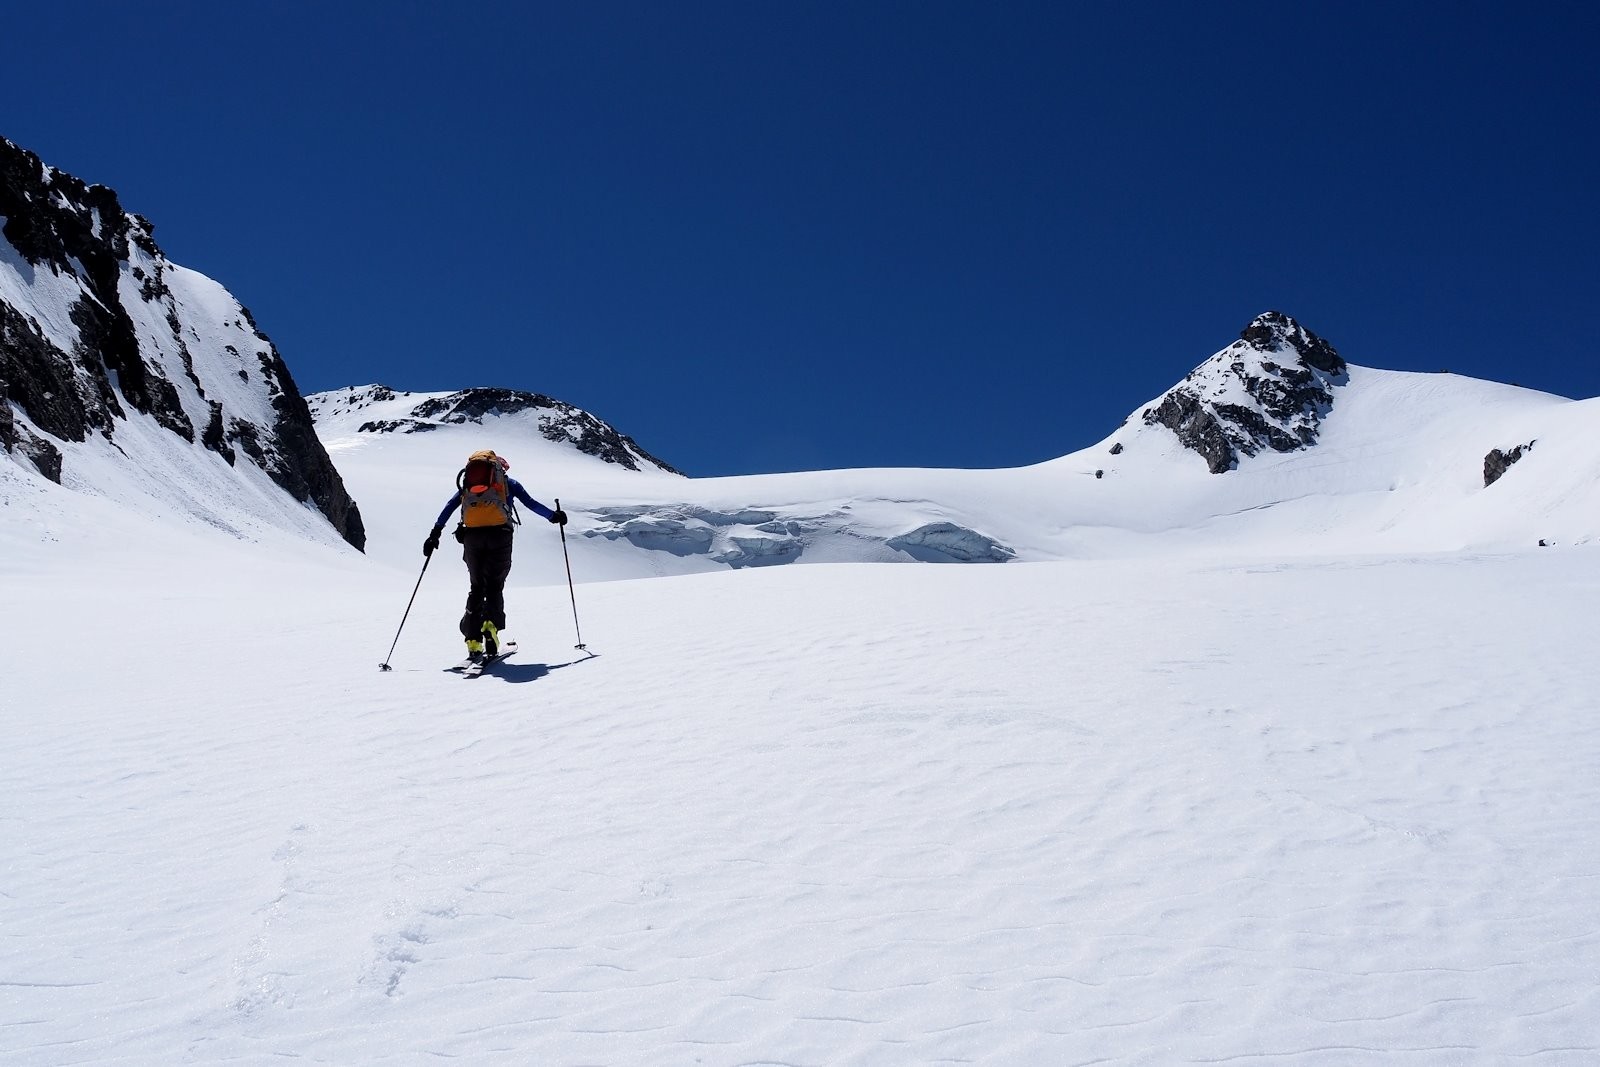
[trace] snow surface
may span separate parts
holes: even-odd
[[[408,394],[351,408],[348,399],[374,387],[312,396],[319,434],[366,518],[369,555],[400,568],[410,567],[467,454],[485,446],[513,459],[513,475],[547,505],[559,496],[572,519],[568,540],[575,573],[589,580],[695,573],[774,563],[1036,561],[1183,555],[1520,550],[1544,540],[1570,546],[1600,541],[1600,399],[1574,401],[1521,388],[1445,374],[1393,372],[1352,366],[1313,449],[1246,457],[1235,471],[1216,476],[1165,427],[1143,425],[1138,412],[1097,445],[1036,466],[1004,470],[869,469],[701,479],[626,470],[543,439],[528,416],[407,434],[360,432],[362,423],[397,416],[433,394]],[[1538,442],[1497,484],[1483,487],[1484,456],[1534,441]],[[558,546],[544,539],[534,549],[542,573],[560,567]]]
[[[1312,452],[1254,457],[1222,477],[1137,418],[1094,449],[1019,471],[848,471],[706,481],[620,470],[505,425],[383,436],[322,427],[371,530],[370,556],[280,523],[251,501],[218,503],[208,520],[150,496],[143,505],[52,485],[11,462],[0,469],[0,1063],[17,1064],[563,1064],[1600,1063],[1600,662],[1593,654],[1600,421],[1595,406],[1464,379],[1356,369]],[[465,577],[450,541],[421,574],[420,544],[467,450],[504,449],[531,493],[572,512],[573,614],[557,530],[532,518],[519,533],[507,609],[520,652],[478,680],[449,674]],[[1016,551],[1002,565],[886,566],[844,560],[910,558],[881,539],[925,528],[923,546],[956,537],[943,521]],[[713,558],[734,536],[800,543],[802,566],[733,569]],[[663,520],[669,547],[712,528],[712,553],[639,546],[607,508]],[[1538,441],[1494,487],[1482,488],[1483,452]]]
[[[253,550],[199,529],[164,535],[130,522],[119,545],[4,560],[0,630],[7,743],[0,751],[0,1062],[23,1065],[316,1062],[569,1064],[1282,1063],[1593,1063],[1600,1059],[1600,782],[1593,605],[1600,594],[1600,554],[1590,550],[1230,560],[1178,558],[961,567],[820,565],[580,586],[581,654],[565,585],[515,585],[509,611],[523,650],[472,682],[447,672],[462,576],[434,563],[387,674],[378,671],[412,580],[324,548]]]
[[[62,482],[78,493],[99,497],[162,522],[211,525],[247,541],[289,533],[298,538],[342,545],[342,539],[313,504],[293,499],[241,448],[232,465],[200,440],[211,418],[211,403],[219,403],[230,428],[238,422],[254,428],[265,446],[275,448],[277,415],[271,401],[277,386],[266,379],[261,361],[272,353],[270,342],[256,330],[243,306],[216,281],[146,252],[134,240],[118,278],[122,304],[132,322],[141,360],[171,384],[197,440],[187,442],[126,401],[114,370],[109,373],[125,418],[114,418],[110,437],[92,428],[84,442],[65,441],[43,431],[14,403],[12,417],[35,436],[52,443],[63,455]],[[0,298],[32,321],[48,341],[68,355],[82,347],[71,309],[80,299],[97,300],[82,278],[28,263],[8,241],[0,240]],[[25,521],[39,526],[39,536],[47,541],[78,520],[78,508],[53,506],[29,512]],[[29,480],[9,476],[24,461],[0,450],[0,504],[11,504],[10,494],[37,495]],[[135,269],[147,280],[160,278],[166,293],[153,300],[143,300]],[[74,371],[82,383],[89,373],[80,365]]]

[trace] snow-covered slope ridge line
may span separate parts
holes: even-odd
[[[568,540],[579,571],[587,577],[621,578],[805,562],[911,561],[998,562],[1013,558],[1016,550],[974,526],[979,516],[935,502],[952,480],[980,472],[935,472],[932,485],[915,485],[919,472],[835,472],[688,480],[594,415],[546,397],[500,389],[471,389],[454,393],[399,393],[383,385],[316,393],[307,399],[325,445],[363,501],[371,532],[370,554],[409,567],[422,535],[453,488],[456,474],[471,451],[487,447],[512,460],[512,474],[547,505],[559,497],[574,521]],[[518,551],[519,568],[529,552],[560,550],[525,536]]]
[[[1117,430],[1095,445],[1033,467],[998,470],[864,469],[688,480],[642,463],[636,472],[580,453],[571,438],[543,432],[535,415],[492,402],[501,391],[398,395],[374,386],[313,396],[320,434],[364,504],[376,557],[407,569],[466,455],[490,446],[516,460],[515,475],[546,503],[559,496],[572,520],[567,536],[578,580],[636,577],[799,562],[994,562],[1240,552],[1429,551],[1580,543],[1600,538],[1600,400],[1579,401],[1454,375],[1384,371],[1348,364],[1331,345],[1285,315],[1269,311],[1172,389],[1133,412]],[[519,538],[518,567],[564,581],[560,545],[534,534]],[[1184,415],[1170,427],[1159,415],[1168,410]]]
[[[0,138],[0,382],[0,454],[61,485],[222,527],[244,536],[265,525],[323,536],[302,513],[314,508],[339,537],[359,548],[365,539],[361,517],[316,435],[309,412],[276,348],[242,305],[218,283],[169,261],[155,242],[150,222],[123,210],[114,191],[58,171],[9,141]]]
[[[502,388],[475,388],[449,393],[399,393],[381,384],[315,394],[307,402],[322,433],[407,434],[432,431],[446,426],[481,427],[498,419],[516,416],[548,441],[570,445],[578,451],[632,471],[652,469],[677,474],[674,468],[644,450],[631,438],[585,410],[544,395]]]

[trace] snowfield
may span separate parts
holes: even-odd
[[[1600,595],[1600,553],[1572,547],[1499,554],[1113,560],[958,567],[823,565],[579,585],[577,608],[591,656],[578,651],[563,573],[518,563],[508,611],[522,651],[476,681],[450,674],[463,576],[458,560],[435,557],[387,674],[377,671],[415,576],[313,545],[246,545],[204,530],[155,533],[130,522],[120,542],[2,562],[5,747],[0,748],[0,1059],[17,1065],[317,1062],[571,1064],[1593,1063],[1600,1059],[1600,781],[1593,606]]]
[[[134,419],[117,436],[138,460],[96,443],[67,447],[68,489],[0,461],[0,1062],[28,1067],[103,1064],[784,1064],[1600,1064],[1600,661],[1593,653],[1600,588],[1600,404],[1455,378],[1354,368],[1313,450],[1254,456],[1223,476],[1136,416],[1097,446],[1013,471],[832,471],[717,480],[623,470],[545,438],[521,415],[409,434],[372,434],[316,397],[322,437],[368,521],[369,555],[345,547],[318,514],[259,484],[188,504],[221,476]],[[465,573],[451,540],[430,563],[391,657],[388,652],[422,564],[420,546],[467,452],[497,447],[536,498],[568,509],[576,620],[557,530],[529,516],[506,598],[517,654],[476,680],[452,674]],[[1523,458],[1485,489],[1484,453],[1521,446]],[[1008,559],[936,567],[890,561]]]
[[[546,505],[559,496],[572,519],[568,540],[576,573],[590,580],[690,574],[791,563],[1045,561],[1143,557],[1519,551],[1545,541],[1567,546],[1600,542],[1600,398],[1580,401],[1455,375],[1407,373],[1353,366],[1314,448],[1250,457],[1226,475],[1214,475],[1164,427],[1143,425],[1138,410],[1100,443],[1043,464],[1003,470],[864,469],[714,478],[625,470],[541,437],[526,414],[466,425],[435,424],[427,433],[372,433],[361,426],[405,416],[415,405],[446,394],[409,393],[368,402],[373,386],[309,396],[320,435],[367,520],[367,555],[402,570],[415,568],[419,547],[467,455],[486,446],[513,460],[512,474]],[[1524,446],[1526,454],[1494,484],[1484,487],[1485,455]],[[560,560],[539,549],[546,572]]]
[[[270,342],[223,286],[160,257],[137,216],[100,250],[81,240],[108,201],[4,142],[25,215],[0,246],[0,299],[7,307],[0,414],[0,1067],[231,1065],[847,1065],[1600,1065],[1600,656],[1600,405],[1482,381],[1354,367],[1288,317],[1272,311],[1100,442],[1050,462],[1013,470],[842,470],[694,480],[587,411],[503,388],[416,395],[368,385],[301,399]],[[469,452],[495,448],[534,497],[571,514],[566,536],[532,516],[520,530],[506,603],[516,654],[475,679],[452,673],[466,575],[452,540],[423,569],[420,549]],[[716,412],[684,412],[686,422],[716,434]]]

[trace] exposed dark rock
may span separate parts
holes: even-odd
[[[631,437],[620,433],[588,412],[573,408],[561,415],[541,420],[541,431],[546,438],[555,441],[572,440],[579,451],[631,470],[639,470],[639,458],[667,472],[681,473],[663,461],[642,449]]]
[[[1212,410],[1192,391],[1180,389],[1168,393],[1156,409],[1145,410],[1144,421],[1148,424],[1161,424],[1174,431],[1182,443],[1205,459],[1212,474],[1232,470],[1237,461],[1237,454],[1226,430]]]
[[[53,482],[60,484],[62,473],[62,455],[59,449],[48,441],[34,434],[25,427],[18,426],[13,428],[17,439],[13,450],[28,460],[40,474]]]
[[[36,156],[0,138],[0,214],[8,217],[3,234],[29,265],[80,279],[87,293],[72,307],[71,318],[80,331],[79,360],[90,364],[96,357],[119,376],[120,392],[132,407],[156,418],[162,425],[193,442],[195,433],[169,381],[141,358],[134,326],[120,299],[119,278],[128,265],[129,233],[140,228],[123,210],[114,191],[47,168]],[[159,274],[147,283],[164,293]]]
[[[1531,441],[1526,444],[1517,446],[1509,451],[1503,451],[1497,448],[1492,450],[1485,456],[1483,474],[1485,488],[1491,486],[1498,480],[1533,447],[1536,441]]]
[[[366,422],[359,426],[357,432],[362,433],[413,433],[433,431],[439,428],[441,424],[436,422],[427,422],[417,419],[399,419],[397,420],[379,420]]]
[[[61,476],[61,453],[55,446],[34,434],[27,426],[18,424],[12,407],[7,398],[9,388],[4,379],[0,377],[0,451],[22,456],[43,476],[59,484]]]
[[[1124,446],[1120,442],[1114,443],[1110,451],[1110,455],[1120,455],[1124,450]]]
[[[37,156],[0,137],[0,213],[7,221],[0,233],[32,267],[43,267],[57,274],[75,274],[73,257],[92,270],[127,257],[126,218],[113,191],[103,186],[87,184],[74,177],[46,167]]]
[[[102,428],[109,425],[109,415],[103,410],[96,410],[80,396],[73,370],[73,359],[45,338],[35,323],[4,301],[0,301],[0,380],[5,383],[5,400],[17,405],[34,425],[53,436],[69,441],[84,441],[90,427]]]
[[[226,440],[236,443],[257,466],[266,469],[269,464],[269,457],[260,440],[260,430],[254,423],[235,421],[231,423]]]
[[[422,401],[410,412],[415,419],[434,420],[446,424],[481,424],[486,417],[511,415],[524,412],[537,412],[540,433],[548,440],[571,443],[580,451],[631,470],[639,470],[641,460],[669,473],[682,473],[643,449],[634,440],[588,412],[545,395],[500,388],[476,388]],[[392,429],[378,421],[361,426],[362,431],[383,432]],[[403,421],[392,427],[413,433],[418,427],[404,425]],[[394,392],[386,390],[390,399]]]
[[[149,366],[140,355],[136,333],[131,320],[119,302],[109,311],[102,302],[90,300],[87,296],[78,300],[71,310],[71,319],[79,329],[78,360],[95,378],[104,379],[106,370],[115,372],[121,394],[133,408],[155,418],[161,425],[192,443],[195,439],[194,428],[183,409],[176,388],[156,369]]]
[[[310,415],[278,353],[243,306],[232,326],[255,337],[264,388],[276,414],[272,427],[255,426],[229,414],[221,402],[208,400],[197,358],[204,354],[209,375],[237,373],[247,383],[251,374],[236,367],[240,351],[231,344],[205,354],[191,347],[202,336],[181,311],[167,278],[170,265],[153,239],[154,228],[144,217],[124,212],[114,191],[47,167],[37,156],[0,137],[1,255],[29,286],[41,271],[56,275],[80,293],[67,312],[75,331],[68,352],[44,333],[27,308],[0,301],[0,381],[4,381],[0,443],[11,453],[24,449],[36,467],[60,480],[61,450],[26,430],[12,415],[12,404],[39,430],[63,442],[84,442],[92,432],[112,439],[119,422],[141,412],[185,442],[194,443],[198,434],[187,410],[209,410],[199,443],[236,464],[235,444],[297,500],[314,503],[352,545],[362,547],[365,535],[359,514],[315,434]],[[171,331],[170,340],[138,336],[129,307],[148,320],[152,310],[124,304],[122,293],[137,291],[137,301],[150,305]],[[175,383],[162,367],[183,368]]]
[[[211,414],[207,427],[202,436],[202,442],[206,447],[222,456],[231,467],[236,464],[236,451],[227,443],[223,422],[223,407],[220,402],[210,401]]]
[[[1253,456],[1266,449],[1285,453],[1314,445],[1321,422],[1333,406],[1335,388],[1348,380],[1346,365],[1332,345],[1280,312],[1266,312],[1244,329],[1240,339],[1198,367],[1141,416],[1145,424],[1167,426],[1187,448],[1202,456],[1212,474],[1234,470],[1242,456]]]
[[[1241,332],[1241,340],[1262,352],[1282,351],[1285,344],[1292,349],[1306,366],[1331,375],[1343,375],[1346,371],[1346,363],[1333,346],[1299,324],[1289,316],[1277,311],[1269,311],[1259,316]]]
[[[363,520],[355,503],[348,494],[340,476],[316,434],[314,421],[308,407],[276,349],[268,341],[270,356],[261,356],[264,371],[272,392],[272,404],[277,414],[274,434],[277,445],[272,462],[263,465],[270,477],[297,499],[313,501],[330,520],[347,542],[359,549],[364,547],[366,538]]]

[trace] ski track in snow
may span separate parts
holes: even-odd
[[[1600,1063],[1600,825],[1592,611],[1600,577],[1592,552],[1508,556],[1014,565],[1002,568],[815,566],[579,587],[589,658],[574,649],[566,587],[514,587],[509,608],[521,651],[479,680],[450,675],[461,567],[428,577],[387,674],[375,670],[404,601],[392,575],[226,575],[175,592],[172,575],[8,574],[2,619],[7,737],[0,763],[0,1059],[9,1064],[341,1063],[744,1064]],[[69,628],[87,644],[82,656],[51,656]]]

